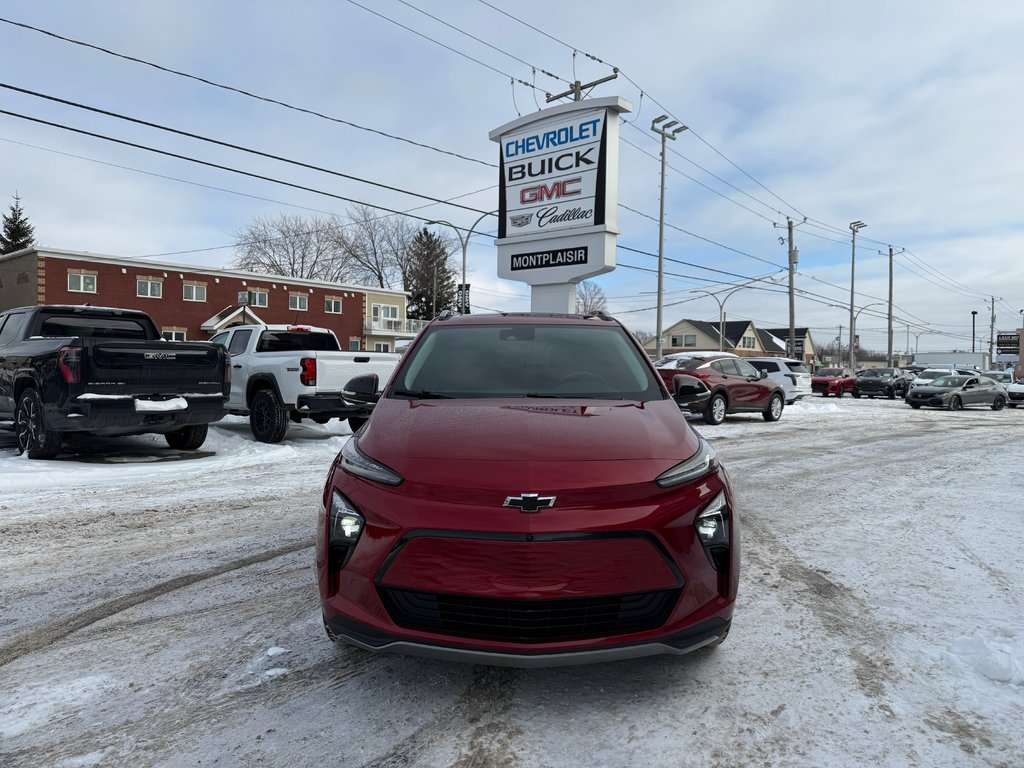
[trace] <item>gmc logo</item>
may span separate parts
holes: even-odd
[[[578,188],[570,188],[570,185],[576,186],[581,183],[581,177],[577,177],[560,181],[556,181],[549,185],[543,184],[523,188],[520,193],[520,204],[538,203],[563,197],[576,196],[582,194]]]

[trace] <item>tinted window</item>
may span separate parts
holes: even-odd
[[[811,372],[809,370],[804,364],[797,362],[791,362],[786,364],[790,371],[797,373],[807,374]]]
[[[217,334],[210,339],[210,343],[218,344],[224,347],[228,334],[227,332],[223,332]]]
[[[771,372],[777,372],[781,369],[778,364],[770,361],[751,361],[748,363],[756,369]]]
[[[834,368],[822,368],[818,373],[819,376],[828,377],[843,376],[843,370]]]
[[[234,332],[228,350],[230,354],[235,355],[243,353],[247,347],[250,338],[252,333],[252,329],[247,329]]]
[[[0,329],[0,346],[4,346],[12,342],[20,337],[20,332],[24,324],[25,317],[24,313],[14,313],[7,316],[6,320],[0,319],[2,326]]]
[[[149,338],[144,321],[129,318],[107,317],[91,317],[76,315],[66,316],[52,315],[45,318],[41,324],[38,335],[49,337],[117,338],[145,340]]]
[[[337,351],[339,348],[335,337],[331,333],[313,332],[283,331],[265,331],[261,334],[255,352],[279,352],[313,350],[320,351]]]
[[[744,376],[756,378],[759,377],[759,372],[748,362],[741,360],[734,360],[733,362],[736,366],[739,373]]]
[[[430,393],[436,396],[464,398],[495,397],[591,397],[605,399],[649,400],[663,398],[662,389],[646,361],[621,327],[616,325],[516,325],[447,326],[441,324],[428,328],[420,342],[406,354],[389,397],[410,397],[409,393]]]

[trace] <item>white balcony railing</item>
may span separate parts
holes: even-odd
[[[385,318],[371,321],[369,324],[365,325],[364,330],[365,334],[381,334],[390,335],[394,334],[409,335],[415,335],[426,325],[427,321],[423,320],[404,319],[395,319]]]

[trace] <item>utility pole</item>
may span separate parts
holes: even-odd
[[[990,368],[993,363],[995,320],[995,313],[994,306],[996,298],[993,296],[991,299],[991,322],[990,329],[989,352],[989,357],[988,364]]]
[[[794,271],[797,263],[798,255],[797,251],[794,246],[793,235],[793,231],[794,225],[792,219],[787,217],[788,238],[789,290],[789,328],[788,347],[787,351],[790,358],[796,358],[795,315]]]
[[[618,68],[613,68],[613,74],[584,84],[577,80],[571,85],[570,89],[559,94],[554,94],[546,93],[546,102],[549,103],[568,96],[572,96],[574,101],[581,101],[583,98],[583,91],[588,90],[595,86],[612,80],[617,78],[618,72]],[[528,82],[524,84],[530,85]]]
[[[895,363],[893,355],[893,248],[889,245],[889,283],[888,306],[888,342],[887,359],[889,367],[895,367]]]
[[[668,115],[661,115],[652,121],[651,130],[661,136],[661,174],[658,259],[657,287],[656,332],[656,358],[661,359],[663,352],[663,304],[664,240],[666,153],[666,139],[675,140],[677,135],[689,127],[679,124],[677,120],[671,120],[663,125],[658,125],[668,119]]]
[[[855,317],[854,313],[855,279],[856,234],[861,229],[867,226],[864,222],[858,220],[850,223],[849,227],[852,233],[851,258],[851,281],[849,314],[850,312],[849,341],[849,365],[851,372],[854,367],[854,337]]]

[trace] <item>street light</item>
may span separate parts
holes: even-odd
[[[972,317],[972,354],[976,353],[976,317],[979,311],[973,310],[971,311]]]
[[[664,121],[668,120],[668,115],[660,115],[652,121],[651,130],[661,136],[661,171],[658,260],[657,285],[656,349],[656,358],[660,358],[663,353],[663,342],[662,338],[663,324],[663,288],[664,236],[665,185],[666,165],[666,139],[675,140],[677,135],[688,128],[675,120],[659,125]]]
[[[919,339],[921,335],[930,334],[935,334],[940,332],[929,330],[925,330],[918,332],[911,332],[915,337],[915,347],[914,351],[916,356],[918,353]]]
[[[499,212],[497,210],[483,213],[473,224],[467,232],[465,238],[463,238],[461,229],[447,220],[430,220],[426,222],[427,225],[436,224],[443,224],[452,228],[456,233],[462,248],[462,299],[458,308],[460,314],[468,314],[469,308],[467,278],[467,256],[468,242],[474,231],[481,221],[488,216],[495,215]]]
[[[719,336],[719,351],[724,351],[724,305],[729,297],[740,290],[747,288],[752,288],[757,286],[745,285],[741,285],[727,292],[723,299],[719,299],[717,295],[711,292],[703,290],[693,290],[690,292],[702,293],[712,297],[718,302],[720,309]]]
[[[857,310],[853,318],[853,324],[851,327],[851,344],[853,343],[852,339],[856,337],[854,335],[855,326],[861,312],[870,307],[878,305],[882,305],[886,302],[874,302],[864,306]],[[855,352],[851,347],[850,356],[850,369],[854,370],[856,357]]]
[[[859,220],[849,223],[852,234],[851,265],[851,277],[850,300],[849,304],[850,320],[849,361],[849,366],[852,371],[855,363],[854,354],[854,327],[855,323],[854,306],[855,278],[855,251],[856,235],[859,230],[866,227],[866,224]]]

